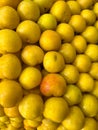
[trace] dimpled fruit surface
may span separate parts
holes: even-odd
[[[98,0],[0,0],[0,130],[98,130]]]

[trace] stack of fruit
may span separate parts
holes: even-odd
[[[98,0],[0,0],[0,130],[98,130]]]

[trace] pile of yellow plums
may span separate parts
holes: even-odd
[[[98,0],[0,0],[0,130],[98,130]]]

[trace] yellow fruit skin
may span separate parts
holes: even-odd
[[[50,13],[54,15],[56,17],[57,21],[62,22],[68,22],[71,16],[71,11],[69,7],[65,1],[56,1],[53,5],[50,10]]]
[[[85,116],[86,115],[88,117],[92,117],[96,116],[96,115],[98,112],[98,101],[96,97],[94,95],[90,94],[84,94],[82,99],[80,103],[80,106]]]
[[[19,51],[22,47],[22,41],[18,34],[14,31],[10,29],[1,29],[0,32],[0,52],[1,54],[8,53],[14,53]]]
[[[41,64],[43,61],[44,56],[44,52],[39,46],[35,45],[29,45],[25,46],[21,53],[21,57],[23,62],[28,65],[33,66],[35,66]]]
[[[6,55],[2,55],[0,58],[0,71],[1,69],[0,74],[1,77],[0,78],[3,79],[5,78],[10,79],[17,79],[20,74],[22,70],[22,66],[20,61],[16,55],[12,54],[4,54]]]
[[[43,101],[40,95],[36,94],[31,94],[33,93],[26,95],[20,102],[19,107],[19,111],[23,118],[24,117],[26,119],[34,120],[32,119],[36,118],[41,115],[43,111],[43,106],[44,108],[43,103]]]
[[[6,29],[4,28],[11,29],[15,29],[18,25],[20,21],[20,19],[18,13],[17,14],[16,10],[9,6],[4,6],[0,8],[0,29]],[[14,23],[13,21],[14,18]]]
[[[61,38],[59,34],[55,31],[51,30],[47,30],[45,31],[41,34],[41,36],[39,42],[41,48],[45,51],[58,51],[60,49],[61,45]]]
[[[53,72],[59,72],[63,70],[65,65],[64,59],[62,55],[58,52],[54,51],[49,51],[44,55],[43,64],[44,68],[49,72],[55,73]],[[50,64],[51,62],[51,66]]]
[[[68,105],[66,101],[67,100],[65,100],[61,97],[52,97],[48,99],[47,99],[45,103],[45,107],[43,113],[44,117],[50,119],[50,120],[55,122],[58,123],[62,122],[67,115],[69,111]]]
[[[35,2],[31,1],[22,1],[18,4],[17,11],[19,15],[21,20],[23,21],[24,20],[28,20],[37,21],[40,16],[40,10],[38,6]]]
[[[23,42],[34,44],[34,43],[38,42],[39,38],[40,38],[41,30],[38,24],[33,21],[29,20],[25,20],[21,22],[20,23],[17,27],[16,31],[19,35],[21,38]]]
[[[38,68],[32,67],[26,67],[22,72],[20,75],[19,80],[19,81],[23,88],[29,90],[38,86],[40,83],[42,79],[42,76],[40,70],[36,69]]]
[[[64,119],[62,123],[63,125],[66,129],[64,130],[68,129],[69,130],[79,130],[83,127],[84,121],[85,118],[83,113],[79,107],[77,106],[72,106],[71,108],[70,106],[70,111],[66,118]]]
[[[4,81],[3,79],[1,83],[0,81],[0,104],[4,107],[12,107],[16,105],[16,103],[20,101],[23,95],[23,93],[21,85],[17,82],[13,80],[4,79]]]
[[[73,27],[66,23],[61,23],[59,24],[58,24],[56,28],[56,32],[58,32],[60,34],[61,38],[63,41],[63,42],[67,43],[65,42],[71,42],[74,37],[74,29],[72,28]]]
[[[60,50],[59,51],[63,56],[66,64],[67,63],[73,63],[74,59],[75,61],[76,55],[76,51],[74,47],[74,46],[69,43],[63,43],[61,46]],[[66,52],[66,50],[67,50],[67,51]]]
[[[91,77],[93,76],[91,76],[87,73],[80,73],[78,83],[77,81],[77,85],[81,90],[83,92],[91,92],[94,88],[94,79]]]
[[[10,0],[1,0],[0,3],[0,7],[5,6],[10,6],[16,9],[18,4],[23,0],[14,0],[16,1]]]

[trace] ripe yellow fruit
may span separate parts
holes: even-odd
[[[76,51],[74,47],[69,43],[63,43],[61,46],[60,50],[59,51],[63,56],[66,64],[67,63],[73,63],[74,59],[75,61],[76,55]]]
[[[77,0],[77,1],[80,5],[82,9],[86,9],[91,7],[93,5],[94,1],[95,0]]]
[[[92,91],[91,92],[92,94],[98,98],[98,81],[96,80],[95,79],[94,87]]]
[[[23,1],[25,0],[22,1],[18,4],[17,11],[19,15],[21,20],[28,20],[37,21],[40,16],[40,10],[38,5],[33,1],[29,0],[30,1]]]
[[[91,61],[90,57],[84,54],[79,54],[75,57],[77,58],[75,59],[73,64],[78,68],[79,72],[88,72],[91,66]]]
[[[89,25],[93,25],[94,24],[96,20],[96,16],[94,12],[95,11],[93,11],[89,9],[84,9],[86,10],[82,10],[81,13],[82,16],[85,20],[88,26]]]
[[[67,100],[65,100],[61,97],[52,97],[46,100],[43,113],[44,117],[50,119],[50,120],[58,123],[62,122],[67,115],[69,111],[68,105],[66,101]]]
[[[43,64],[43,65],[46,70],[46,71],[51,72],[59,72],[63,70],[65,66],[64,58],[63,57],[59,52],[54,51],[50,51],[48,52],[44,55]]]
[[[35,21],[27,20],[25,20],[21,22],[17,27],[16,31],[19,35],[21,38],[23,42],[25,42],[33,44],[37,42],[38,42],[38,41],[40,37],[41,32],[40,28],[37,23],[33,22]]]
[[[82,99],[82,93],[80,89],[75,85],[67,85],[67,89],[64,95],[65,100],[67,101],[70,106],[75,105],[80,103]]]
[[[5,79],[1,81],[0,84],[0,104],[4,107],[12,107],[16,105],[16,103],[20,101],[23,95],[23,93],[21,85],[17,82],[13,80],[11,80]]]
[[[61,74],[65,79],[68,84],[73,84],[77,82],[79,78],[79,72],[77,68],[73,65],[69,64],[66,64],[64,69],[60,72]]]
[[[94,5],[93,10],[96,15],[97,19],[98,17],[98,3],[97,1]]]
[[[42,77],[40,70],[36,69],[38,68],[32,67],[26,67],[22,72],[20,75],[19,80],[19,81],[21,84],[23,88],[28,90],[36,87],[40,84]]]
[[[65,23],[62,23],[58,24],[58,25],[56,29],[56,31],[60,34],[61,38],[63,41],[64,42],[71,42],[74,37],[74,31],[72,27],[73,26],[68,25],[70,24]]]
[[[96,116],[96,115],[98,112],[98,101],[96,97],[94,95],[90,94],[84,94],[80,103],[80,106],[84,114],[88,117],[92,117]]]
[[[95,44],[98,42],[98,31],[96,27],[92,26],[87,26],[85,30],[83,31],[82,35],[86,40],[88,43]]]
[[[5,78],[10,79],[17,79],[19,76],[22,70],[22,66],[20,61],[16,55],[12,54],[4,54],[6,55],[2,55],[0,58],[0,78],[3,79]]]
[[[37,3],[40,9],[41,14],[43,14],[50,10],[50,8],[51,8],[53,4],[56,0],[32,0],[36,3]]]
[[[77,85],[81,90],[83,92],[91,92],[94,88],[94,79],[87,73],[80,73],[78,83],[77,81]]]
[[[87,43],[84,37],[80,35],[75,35],[71,43],[75,48],[77,53],[84,53],[87,47]]]
[[[17,11],[13,8],[9,6],[4,6],[0,8],[0,29],[6,29],[4,28],[11,29],[15,29],[18,25],[20,21],[19,15],[18,15]],[[13,21],[14,19],[14,23]]]
[[[98,60],[98,45],[92,44],[88,44],[86,50],[85,49],[85,54],[89,56],[92,62],[97,62]]]
[[[85,121],[83,128],[80,130],[97,130],[97,122],[94,118],[88,117],[87,118],[86,116]]]
[[[96,20],[94,24],[94,25],[98,30],[98,20]]]
[[[41,15],[38,20],[37,22],[39,25],[42,31],[49,30],[55,30],[57,25],[57,21],[55,17],[54,15],[53,17],[53,15],[49,13],[44,13],[46,14]]]
[[[8,53],[14,53],[19,51],[22,47],[22,41],[18,34],[16,34],[18,33],[10,29],[1,29],[0,32],[0,52],[1,54]]]
[[[31,66],[35,66],[42,63],[43,61],[44,56],[44,52],[39,46],[35,45],[28,45],[26,46],[25,46],[21,53],[21,57],[24,63]]]
[[[41,48],[46,51],[58,51],[60,49],[61,45],[61,38],[59,34],[55,31],[51,30],[47,30],[43,32],[40,37],[39,43]]]
[[[69,21],[69,23],[73,28],[76,33],[81,33],[85,30],[86,26],[86,22],[84,18],[80,15],[72,15]],[[81,25],[81,26],[80,27],[80,25]]]
[[[41,115],[43,111],[43,106],[44,108],[43,103],[43,101],[40,95],[36,94],[31,94],[33,93],[27,95],[20,101],[19,106],[19,111],[23,118],[24,117],[26,119],[34,120],[32,119],[36,118]]]
[[[10,0],[1,0],[0,3],[0,7],[6,6],[10,6],[16,9],[18,4],[23,0],[14,0],[16,1]]]
[[[67,3],[70,9],[72,14],[74,15],[75,14],[80,14],[81,10],[81,8],[78,2],[73,0],[69,0],[68,2],[67,0]]]
[[[98,80],[98,62],[93,62],[95,63],[92,63],[89,73],[95,80]]]
[[[65,119],[64,119],[62,123],[63,125],[66,129],[64,130],[68,129],[66,130],[80,130],[83,126],[85,117],[84,119],[84,115],[81,109],[77,106],[73,106],[71,107],[70,108],[69,113]]]
[[[71,16],[71,11],[68,5],[65,1],[56,1],[52,6],[50,10],[50,13],[54,15],[56,17],[57,21],[62,22],[68,22]]]

